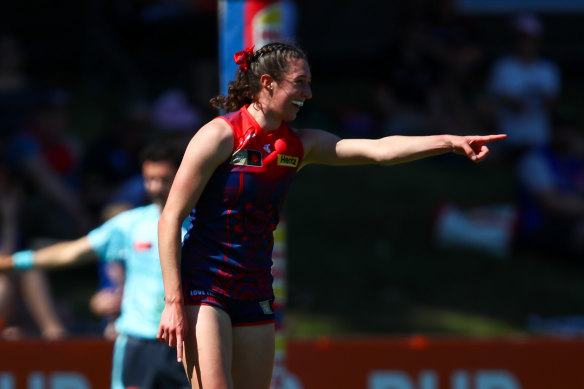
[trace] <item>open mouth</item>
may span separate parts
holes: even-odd
[[[298,108],[302,107],[304,103],[301,101],[297,100],[293,100],[292,103],[293,104]]]

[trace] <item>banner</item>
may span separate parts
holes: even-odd
[[[416,336],[409,338],[381,338],[301,340],[289,341],[287,365],[304,388],[398,389],[561,389],[584,388],[584,371],[582,367],[581,355],[584,350],[584,339],[538,338],[519,337],[504,339],[445,339]]]
[[[295,42],[297,19],[297,10],[293,0],[246,0],[219,0],[218,6],[219,20],[219,33],[218,42],[219,46],[220,88],[220,94],[226,94],[228,83],[233,80],[237,66],[232,59],[234,54],[252,45],[257,49],[270,42],[274,41]]]
[[[27,341],[0,341],[0,389],[103,389],[111,387],[111,374],[113,343],[102,339],[70,339],[72,340],[52,341],[33,340]]]
[[[287,368],[291,373],[284,377],[281,388],[290,389],[541,389],[584,389],[584,371],[582,367],[582,356],[584,352],[584,338],[577,337],[570,339],[522,336],[499,339],[430,338],[416,336],[407,338],[391,337],[297,339],[287,339]],[[62,341],[28,341],[0,342],[0,389],[109,389],[113,343],[105,340],[70,339]]]

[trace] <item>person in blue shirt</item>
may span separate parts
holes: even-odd
[[[34,267],[48,268],[96,261],[123,261],[125,269],[121,313],[114,323],[118,334],[114,347],[111,389],[124,389],[128,387],[152,388],[151,382],[158,379],[160,370],[174,363],[179,371],[183,367],[176,362],[176,352],[157,341],[156,336],[161,315],[164,305],[164,289],[158,253],[157,224],[181,159],[183,148],[173,142],[159,142],[146,148],[143,153],[142,171],[146,191],[151,204],[123,212],[76,240],[58,243],[36,251],[27,250],[0,257],[0,269],[24,269]],[[183,373],[179,375],[179,380],[173,384],[173,388],[190,387]],[[183,236],[187,231],[183,228]]]

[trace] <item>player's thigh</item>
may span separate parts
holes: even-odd
[[[233,328],[233,380],[235,389],[269,389],[274,363],[275,341],[275,332],[274,323],[251,326],[242,326]]]
[[[189,329],[184,340],[184,363],[192,388],[230,389],[233,387],[231,374],[232,346],[231,321],[226,312],[216,307],[203,305],[199,306],[185,306]]]

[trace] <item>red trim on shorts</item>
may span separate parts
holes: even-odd
[[[212,304],[214,303],[223,308],[226,309],[222,303],[216,298],[213,296],[205,296],[205,298],[209,301],[193,301],[190,299],[184,301],[182,305],[188,306],[192,306],[207,305],[216,306]]]

